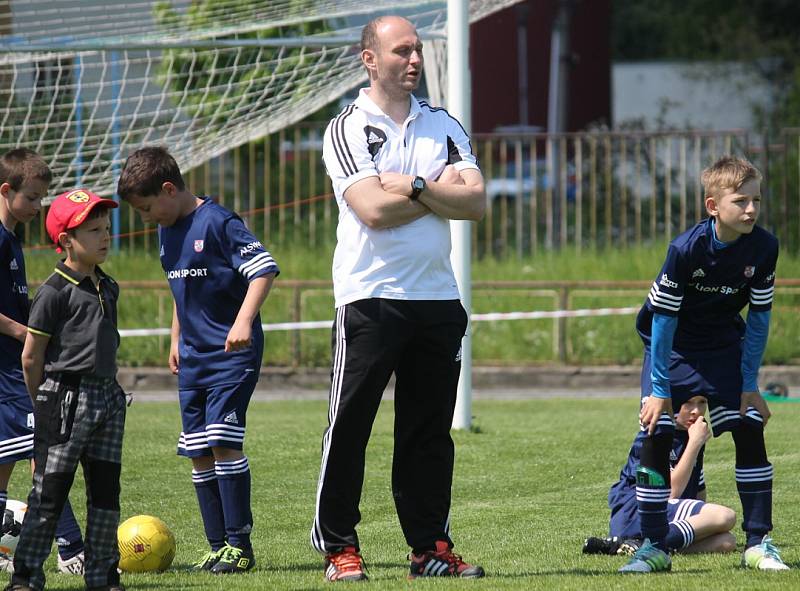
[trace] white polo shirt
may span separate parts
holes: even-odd
[[[432,213],[407,224],[387,229],[371,229],[362,223],[344,199],[345,190],[359,180],[385,172],[394,172],[436,180],[449,163],[458,170],[479,169],[467,135],[459,122],[442,109],[434,108],[412,96],[410,114],[400,127],[370,99],[365,89],[361,89],[358,98],[329,123],[324,138],[323,159],[332,183],[339,210],[336,247],[333,262],[333,281],[336,307],[367,298],[418,300],[459,299],[459,294],[449,258],[451,249],[449,221]]]

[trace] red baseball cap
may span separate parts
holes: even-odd
[[[56,251],[61,252],[58,239],[61,233],[79,226],[96,206],[100,205],[111,208],[117,208],[118,204],[115,200],[101,198],[87,189],[80,188],[66,192],[56,197],[50,205],[46,219],[46,228],[49,235],[57,247]]]

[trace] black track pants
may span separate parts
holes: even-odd
[[[323,437],[322,462],[317,494],[316,512],[311,535],[313,545],[319,552],[334,552],[346,546],[360,547],[355,528],[360,519],[359,504],[364,476],[365,451],[382,394],[393,372],[396,376],[394,448],[392,487],[397,512],[407,543],[413,548],[431,547],[436,540],[449,540],[448,527],[454,457],[454,446],[450,434],[461,362],[460,347],[467,324],[466,313],[458,300],[430,301],[391,300],[374,298],[355,302],[338,308],[333,335],[333,360],[329,410],[329,425]]]

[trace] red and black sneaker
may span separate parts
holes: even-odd
[[[333,553],[327,554],[325,560],[325,575],[327,580],[332,582],[341,581],[358,581],[367,580],[366,570],[363,559],[355,547],[345,547],[341,551]]]
[[[432,576],[450,576],[464,578],[479,578],[485,576],[484,568],[463,562],[462,557],[452,552],[447,541],[436,541],[436,549],[418,554],[411,553],[410,557],[411,561],[409,578]]]

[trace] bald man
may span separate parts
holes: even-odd
[[[484,182],[465,130],[450,114],[414,97],[423,69],[422,43],[412,23],[398,16],[384,16],[369,22],[362,31],[361,58],[369,76],[369,87],[360,90],[358,98],[331,121],[325,133],[323,157],[340,211],[333,267],[336,319],[332,338],[333,358],[328,427],[324,435],[315,515],[311,536],[313,546],[325,556],[325,576],[331,581],[367,579],[356,529],[364,472],[365,450],[383,392],[393,372],[396,377],[394,446],[392,488],[398,517],[411,553],[410,577],[430,576],[483,577],[484,569],[467,563],[454,553],[448,524],[455,448],[450,434],[461,362],[461,341],[468,324],[449,259],[451,249],[449,219],[480,220],[485,210]]]

